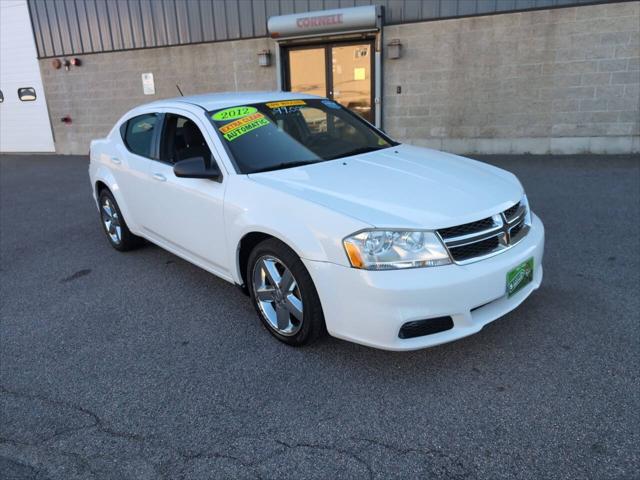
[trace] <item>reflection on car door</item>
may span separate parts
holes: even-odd
[[[223,217],[223,204],[225,185],[224,179],[218,182],[207,179],[177,178],[173,171],[173,165],[177,161],[195,157],[203,157],[207,161],[215,161],[198,121],[187,114],[181,115],[166,112],[160,141],[159,160],[151,163],[149,171],[152,186],[149,190],[149,200],[153,206],[148,213],[146,222],[148,234],[160,244],[180,255],[185,256],[191,261],[219,275],[230,277],[229,267],[226,263],[226,246]]]

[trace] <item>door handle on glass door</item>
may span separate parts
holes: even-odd
[[[162,182],[166,181],[166,177],[163,175],[159,173],[154,173],[153,176],[154,179]]]

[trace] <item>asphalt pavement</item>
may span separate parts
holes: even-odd
[[[466,339],[431,349],[405,353],[380,351],[331,338],[307,348],[295,349],[275,341],[260,324],[248,299],[235,287],[153,245],[123,254],[112,249],[101,231],[88,180],[88,158],[38,155],[3,155],[0,161],[0,479],[155,479],[275,478],[280,479],[440,478],[455,479],[622,479],[639,477],[640,413],[640,159],[629,156],[493,156],[484,159],[517,173],[526,189],[533,209],[544,221],[547,234],[544,283],[521,307]]]

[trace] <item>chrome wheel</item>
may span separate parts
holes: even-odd
[[[120,244],[122,240],[122,229],[119,216],[114,206],[111,202],[110,199],[105,197],[102,202],[101,209],[101,215],[104,227],[109,237],[114,244]]]
[[[253,289],[258,306],[263,316],[277,333],[286,336],[294,335],[301,329],[303,318],[303,303],[298,284],[290,270],[278,259],[272,256],[263,256],[256,261],[253,271]]]

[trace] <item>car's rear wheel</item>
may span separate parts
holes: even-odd
[[[133,249],[141,245],[143,241],[141,238],[134,235],[129,230],[115,199],[109,190],[105,188],[100,193],[99,200],[101,223],[108,240],[112,247],[120,251],[125,251]]]
[[[325,330],[324,318],[319,298],[311,277],[299,257],[286,245],[275,239],[268,239],[256,245],[249,258],[246,277],[250,295],[260,319],[270,333],[283,342],[295,346],[299,346],[311,343],[321,336]]]

